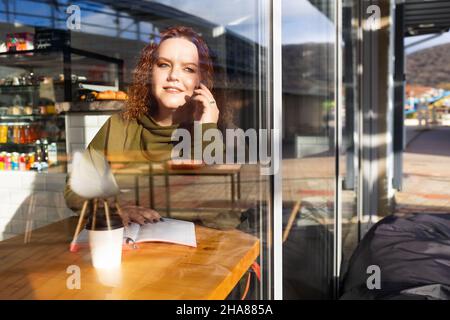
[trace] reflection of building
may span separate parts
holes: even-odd
[[[308,43],[304,44],[283,46],[283,112],[284,120],[283,135],[285,147],[284,155],[290,157],[296,157],[300,155],[296,145],[302,140],[309,139],[323,140],[324,143],[319,144],[314,153],[319,153],[319,150],[328,150],[328,144],[332,137],[332,132],[335,128],[328,126],[332,116],[333,108],[327,105],[334,100],[334,87],[331,82],[334,71],[333,58],[334,45],[330,43]],[[302,152],[302,157],[306,154]]]
[[[404,56],[404,38],[417,35],[439,34],[450,29],[450,13],[445,3],[438,1],[419,2],[407,0],[398,5],[391,1],[374,1],[369,4],[356,1],[346,1],[342,10],[343,23],[342,40],[345,45],[342,56],[344,61],[342,78],[345,91],[345,126],[350,129],[342,136],[351,155],[361,153],[367,167],[361,169],[364,174],[362,187],[364,198],[363,214],[384,215],[391,211],[394,189],[401,189],[402,165],[402,153],[404,142],[403,129],[405,81]],[[320,1],[309,1],[313,4],[333,21],[335,17],[335,8]],[[393,24],[381,25],[378,30],[367,25],[375,13],[382,19],[391,19]],[[360,129],[365,140],[359,142],[361,147],[358,151],[357,141],[354,141],[354,131]],[[352,18],[362,19],[356,28],[361,28],[361,35],[358,39],[354,33],[356,27],[352,23]],[[347,168],[354,168],[353,156],[349,156],[347,164]],[[347,179],[353,180],[352,169],[347,171]],[[382,135],[386,138],[375,143],[374,137]],[[357,118],[360,110],[364,117],[361,124]],[[356,77],[357,71],[362,77]],[[373,164],[377,163],[375,171]]]
[[[256,87],[255,71],[257,67],[257,53],[259,49],[257,44],[225,29],[221,26],[162,4],[148,1],[130,1],[124,2],[104,0],[92,2],[79,2],[82,15],[81,22],[81,30],[73,30],[71,36],[71,44],[74,48],[83,49],[108,56],[113,52],[115,58],[124,60],[125,74],[125,84],[129,84],[131,80],[131,73],[139,53],[143,46],[156,37],[159,31],[169,26],[176,25],[182,25],[191,26],[204,37],[212,51],[217,73],[216,87],[239,90],[252,90]],[[0,25],[0,35],[4,35],[8,32],[34,32],[33,24],[36,18],[47,27],[66,30],[66,20],[68,16],[65,12],[66,7],[56,2],[29,1],[39,9],[36,13],[26,13],[14,7],[10,2],[6,0],[5,11],[5,24]],[[16,27],[7,21],[21,21],[22,26]],[[236,93],[236,101],[243,100],[248,101],[249,97],[241,97]]]

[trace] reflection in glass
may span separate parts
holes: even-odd
[[[79,82],[88,81],[93,85],[117,88],[119,64],[108,61],[98,62],[99,55],[123,61],[123,80],[119,84],[125,91],[131,82],[136,61],[142,49],[151,42],[159,42],[158,31],[174,25],[190,26],[200,33],[209,45],[213,59],[215,75],[213,94],[222,113],[218,125],[221,130],[229,128],[256,129],[269,129],[265,115],[269,113],[268,99],[265,95],[268,91],[266,56],[269,40],[266,36],[270,27],[270,18],[267,7],[269,2],[253,1],[214,1],[213,11],[210,1],[130,1],[124,6],[118,1],[80,1],[81,17],[81,29],[70,30],[70,47],[93,53],[89,58],[73,53],[71,68],[58,66],[47,57],[45,64],[47,76],[61,80],[64,73],[72,79],[72,74],[81,80],[72,84],[72,102],[79,102],[77,93]],[[271,232],[269,205],[270,196],[267,177],[261,176],[258,165],[244,164],[229,174],[219,175],[203,174],[184,176],[155,175],[153,181],[146,176],[122,176],[117,179],[121,189],[131,191],[123,195],[124,200],[144,206],[153,206],[162,213],[178,211],[178,217],[197,215],[211,227],[236,228],[246,236],[250,234],[261,241],[259,263],[262,275],[257,279],[257,268],[247,271],[230,295],[229,299],[239,299],[246,293],[247,299],[269,298],[272,285],[270,251],[267,239]],[[1,3],[0,28],[1,35],[11,32],[34,32],[36,26],[67,30],[66,21],[68,15],[65,11],[70,1],[47,2],[30,0],[16,2],[16,6],[7,6],[8,0]],[[21,231],[14,226],[32,224],[34,228],[51,224],[73,214],[64,204],[61,190],[46,190],[46,183],[30,181],[30,189],[42,192],[53,204],[46,208],[40,200],[41,210],[32,210],[28,221],[24,221],[22,213],[28,210],[28,195],[24,195],[24,203],[10,217],[12,221],[8,226],[8,236],[20,235]],[[71,139],[79,132],[82,137],[67,143],[73,150],[85,148],[111,112],[100,118],[77,118],[79,125],[71,129]],[[222,225],[230,216],[238,217],[236,224],[230,226]],[[65,183],[63,175],[54,178],[59,188]],[[246,290],[247,274],[251,274],[249,290]],[[76,123],[74,117],[67,124]],[[70,238],[74,230],[67,230]],[[220,243],[218,247],[224,246],[228,243]],[[31,242],[38,241],[31,236]]]
[[[288,299],[325,299],[333,296],[333,260],[335,215],[334,204],[336,178],[335,165],[335,128],[336,124],[335,87],[335,41],[336,33],[334,17],[335,13],[334,2],[314,1],[297,1],[285,0],[282,5],[283,11],[283,190],[284,239],[283,254],[283,298]]]
[[[342,213],[342,254],[341,275],[345,274],[350,257],[359,240],[359,228],[357,210],[358,174],[358,137],[356,133],[359,132],[358,111],[358,107],[357,58],[358,47],[357,38],[357,26],[352,25],[352,21],[356,21],[358,6],[358,1],[347,1],[342,8],[342,39],[343,43],[342,50],[342,77],[343,89],[342,93],[343,99],[340,111],[342,142],[339,159],[340,163],[340,176],[342,179],[342,194],[341,199],[342,203],[341,207]]]

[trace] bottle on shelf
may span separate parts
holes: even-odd
[[[27,124],[24,128],[23,132],[24,136],[24,143],[26,143],[27,144],[32,142],[31,137],[30,126],[28,125]]]
[[[11,170],[11,153],[6,153],[4,162],[5,162],[4,169],[7,170]]]
[[[19,154],[17,152],[13,152],[11,156],[11,170],[16,171],[20,170],[19,169]]]
[[[48,162],[49,166],[58,164],[57,163],[57,144],[54,142],[48,146]]]
[[[38,138],[35,143],[35,157],[34,162],[39,163],[43,161],[42,158],[42,153],[41,142]]]
[[[42,162],[48,163],[49,158],[48,155],[48,145],[49,147],[48,141],[47,139],[43,139],[42,146]]]
[[[20,126],[19,129],[19,142],[20,144],[24,144],[26,143],[25,126]]]
[[[37,138],[35,134],[35,130],[33,125],[29,126],[29,133],[28,137],[29,143],[34,143]]]
[[[35,123],[30,126],[29,132],[30,130],[29,139],[29,143],[34,143],[37,141],[35,140],[41,139],[41,133]]]
[[[8,141],[8,126],[6,125],[1,125],[0,128],[0,143],[7,143]]]
[[[32,170],[36,170],[36,171],[40,172],[48,167],[46,162],[45,161],[45,157],[44,152],[43,143],[40,142],[42,141],[38,139],[35,143],[35,150],[34,154],[35,154],[34,162],[32,162]]]
[[[18,144],[20,141],[20,126],[14,125],[13,128],[13,141],[11,142]]]
[[[33,166],[36,158],[35,155],[36,155],[35,152],[32,152],[28,153],[27,170],[31,170],[31,169]]]
[[[5,152],[1,152],[0,155],[0,171],[6,170],[5,169],[5,160],[6,154]]]
[[[19,157],[19,170],[21,171],[25,171],[27,170],[26,165],[26,157],[25,153],[21,153]]]

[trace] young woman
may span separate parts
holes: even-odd
[[[99,150],[108,155],[130,154],[134,151],[142,155],[149,161],[165,161],[170,159],[173,145],[171,137],[174,130],[181,127],[190,128],[195,120],[201,123],[202,131],[212,128],[216,128],[219,117],[219,108],[215,98],[211,92],[213,81],[213,68],[208,48],[204,40],[190,28],[184,27],[172,27],[161,33],[160,41],[146,46],[143,50],[139,61],[135,70],[133,83],[129,90],[129,98],[122,113],[111,116],[89,145],[87,151],[92,149]],[[155,222],[160,219],[159,213],[148,208],[129,205],[123,205],[124,216],[124,222],[133,221],[142,224],[148,221]],[[76,210],[80,209],[84,200],[73,192],[66,183],[65,196],[66,202],[69,208]],[[239,217],[234,217],[233,224],[239,224]],[[210,226],[220,226],[220,222],[216,221]]]

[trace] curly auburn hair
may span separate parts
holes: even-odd
[[[208,47],[206,43],[200,35],[195,32],[192,28],[181,26],[177,26],[166,29],[160,33],[160,39],[159,43],[151,43],[144,47],[141,53],[140,58],[134,71],[133,81],[128,91],[128,97],[123,114],[123,117],[128,120],[135,120],[153,110],[151,108],[157,105],[152,93],[152,87],[151,78],[152,70],[157,58],[157,51],[162,42],[168,39],[175,38],[183,38],[191,42],[197,47],[199,58],[200,81],[210,90],[213,88],[213,66]]]

